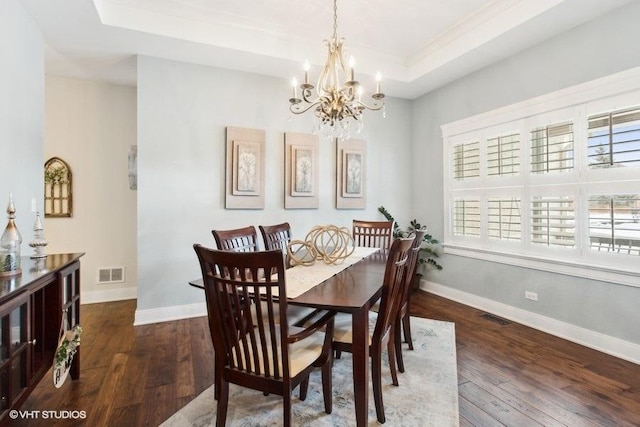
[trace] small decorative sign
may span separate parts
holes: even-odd
[[[77,325],[70,330],[65,331],[60,341],[55,353],[53,368],[53,380],[55,388],[60,388],[64,383],[69,373],[74,356],[80,343],[80,338],[82,333],[82,329],[80,325]]]

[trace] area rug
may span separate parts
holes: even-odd
[[[459,425],[455,334],[454,323],[412,317],[411,321],[414,344],[414,352],[404,348],[405,373],[399,374],[399,387],[392,386],[386,353],[383,360],[383,395],[387,426],[444,427]],[[353,401],[352,360],[349,354],[343,353],[341,359],[335,360],[333,371],[333,414],[325,414],[321,388],[320,370],[314,371],[311,375],[307,399],[303,402],[298,399],[298,389],[294,390],[292,410],[292,424],[296,426],[329,426],[334,427],[355,425],[355,411]],[[227,426],[280,426],[282,422],[282,397],[273,395],[265,397],[262,393],[230,384]],[[216,419],[216,403],[212,386],[163,423],[161,427],[183,427],[214,426]],[[370,382],[368,421],[371,426],[378,425]]]

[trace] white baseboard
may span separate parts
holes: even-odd
[[[81,291],[81,304],[87,304],[100,303],[107,302],[125,300],[137,298],[137,287],[127,287],[125,288],[120,288],[95,291]]]
[[[640,345],[574,325],[495,301],[432,282],[422,280],[420,288],[428,292],[499,316],[553,335],[640,365]]]
[[[135,315],[134,326],[184,319],[189,318],[205,316],[207,315],[206,304],[204,302],[194,304],[178,306],[165,307],[154,309],[136,310]]]

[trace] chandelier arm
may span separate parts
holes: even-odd
[[[319,99],[313,103],[309,105],[305,108],[303,109],[300,107],[301,103],[294,104],[290,104],[290,111],[295,114],[302,114],[308,111],[312,108],[322,103]],[[294,111],[294,107],[298,107],[295,109]]]
[[[310,88],[303,88],[302,91],[302,98],[305,102],[314,104],[320,102],[321,98],[320,96],[316,97],[317,98],[313,100],[311,99],[313,86]]]
[[[374,100],[374,104],[372,105],[368,105],[364,102],[360,101],[357,101],[358,105],[372,111],[377,111],[383,108],[385,104],[384,101],[383,101],[378,104],[379,100]]]

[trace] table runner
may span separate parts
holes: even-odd
[[[312,266],[304,266],[300,265],[287,269],[285,273],[287,296],[290,299],[297,297],[313,287],[331,277],[364,258],[379,250],[378,248],[360,247],[355,247],[355,251],[340,264],[327,264],[321,260],[317,260]]]

